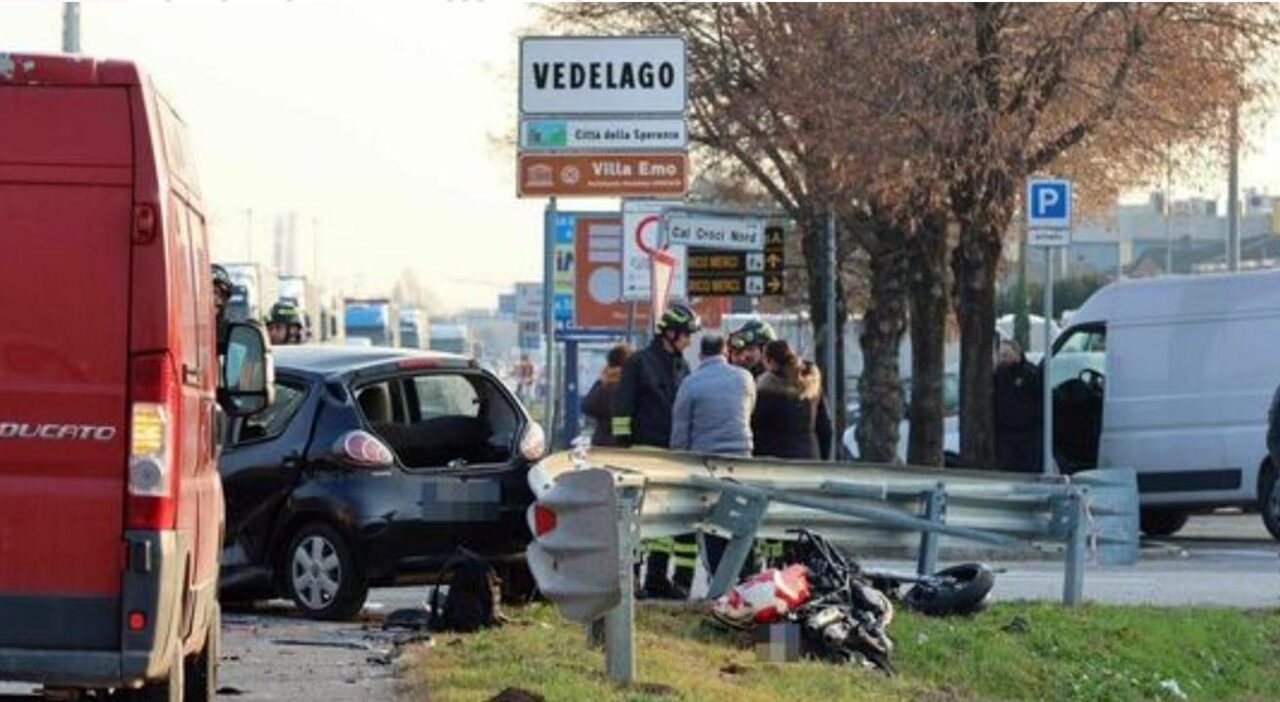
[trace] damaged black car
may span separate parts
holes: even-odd
[[[321,619],[348,619],[360,612],[370,586],[440,582],[450,558],[465,548],[493,564],[508,589],[533,588],[522,558],[529,536],[524,513],[534,498],[525,480],[528,469],[545,451],[543,430],[499,379],[469,359],[456,355],[388,348],[303,346],[277,349],[275,402],[263,412],[236,422],[219,464],[228,506],[220,588],[224,601],[290,597],[306,615]]]

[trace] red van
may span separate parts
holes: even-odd
[[[214,696],[219,622],[216,585],[225,507],[215,463],[222,425],[218,399],[220,361],[204,212],[182,121],[136,66],[126,62],[0,53],[0,680],[28,681],[50,690],[117,690],[127,699],[208,700]],[[263,373],[235,373],[244,386],[223,390],[242,413],[261,407],[270,367],[257,329],[222,327],[242,346],[224,354],[259,364]]]

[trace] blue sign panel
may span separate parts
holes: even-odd
[[[1071,182],[1059,179],[1029,179],[1027,186],[1026,206],[1029,229],[1065,229],[1071,226]]]

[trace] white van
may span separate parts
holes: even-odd
[[[1087,300],[1055,342],[1050,377],[1055,389],[1055,456],[1064,474],[1100,465],[1136,468],[1143,509],[1143,531],[1152,535],[1169,535],[1181,528],[1190,512],[1229,505],[1255,506],[1275,488],[1276,471],[1268,459],[1265,440],[1270,400],[1280,378],[1280,271],[1118,281],[1103,288]],[[1264,520],[1274,535],[1280,527],[1280,515],[1265,515]]]

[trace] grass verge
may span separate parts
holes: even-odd
[[[758,662],[744,636],[719,630],[696,608],[644,606],[638,609],[638,685],[625,689],[614,686],[602,676],[603,654],[586,649],[583,628],[564,622],[548,604],[511,611],[512,625],[471,635],[440,635],[431,646],[420,646],[405,656],[403,673],[409,699],[436,702],[482,702],[507,688],[521,688],[552,701],[634,702],[713,701],[755,702],[860,700],[869,701],[966,702],[972,700],[1280,700],[1280,613],[1209,609],[1090,606],[1069,610],[1053,604],[1001,603],[982,615],[966,619],[930,619],[900,611],[890,630],[897,645],[894,661],[900,675],[893,679],[854,667],[815,663],[775,664]]]

